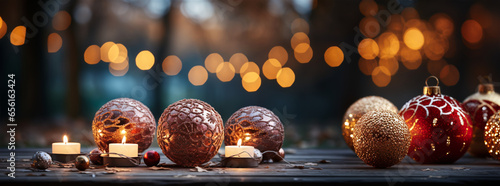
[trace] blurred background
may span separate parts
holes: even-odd
[[[426,78],[431,75],[439,76],[442,92],[461,101],[475,92],[481,76],[490,75],[498,89],[500,62],[500,1],[447,0],[429,1],[406,0],[197,0],[38,0],[1,0],[0,5],[0,58],[3,83],[7,84],[7,74],[16,74],[16,146],[21,147],[48,147],[52,142],[61,141],[64,134],[88,147],[94,146],[91,128],[95,112],[105,103],[118,97],[129,97],[140,101],[148,106],[157,119],[168,105],[183,98],[198,98],[210,104],[221,114],[224,121],[239,108],[250,105],[259,105],[269,109],[279,116],[285,127],[285,147],[302,148],[347,148],[342,138],[341,125],[344,112],[357,99],[370,95],[383,96],[400,108],[407,101],[421,93]],[[0,118],[7,123],[7,103],[2,101]],[[2,99],[7,100],[8,86],[1,85]],[[8,135],[2,135],[3,140],[8,143]],[[3,123],[1,131],[8,130]]]

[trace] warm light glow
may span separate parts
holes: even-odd
[[[418,68],[421,65],[422,61],[422,57],[419,51],[410,49],[405,47],[403,47],[400,53],[401,57],[401,61],[406,68],[410,70],[414,70]]]
[[[482,40],[483,34],[483,30],[480,24],[475,20],[468,20],[463,23],[461,31],[462,31],[462,35],[465,40],[466,41],[472,44],[477,43]]]
[[[424,52],[425,56],[431,60],[440,60],[445,54],[448,50],[449,48],[449,44],[448,40],[442,37],[435,32],[429,31],[425,31],[424,34],[425,38],[426,38],[424,46]]]
[[[303,43],[301,44],[300,44],[295,48],[299,48],[299,50],[295,50],[294,53],[295,59],[300,63],[309,63],[313,56],[313,51],[309,44]],[[305,52],[299,52],[297,51],[302,51],[301,47],[302,48],[306,48]]]
[[[111,62],[109,58],[109,52],[112,47],[116,45],[114,42],[109,41],[105,43],[101,46],[100,51],[100,56],[102,61],[107,62]]]
[[[341,65],[344,59],[344,55],[342,50],[337,46],[331,46],[333,47],[329,47],[325,52],[324,57],[325,61],[329,66],[333,67],[337,67]]]
[[[121,134],[126,134],[126,132],[127,131],[123,130],[122,129]]]
[[[286,50],[281,46],[276,46],[272,48],[268,54],[268,58],[270,59],[273,58],[277,59],[281,64],[283,67],[287,62],[288,58],[288,54]]]
[[[220,81],[224,82],[228,82],[232,80],[234,78],[235,74],[235,67],[229,62],[226,62],[219,64],[216,71],[216,75]]]
[[[412,19],[418,19],[420,18],[419,14],[415,8],[411,7],[407,7],[405,8],[404,8],[402,12],[401,13],[401,14],[406,21],[408,21]]]
[[[63,141],[66,145],[68,143],[68,139],[67,135],[64,135],[63,137]]]
[[[309,33],[309,26],[308,22],[301,18],[296,18],[291,24],[291,29],[292,33],[303,32],[307,34]]]
[[[471,6],[469,11],[470,17],[478,22],[485,30],[491,27],[491,26],[494,22],[496,19],[496,15],[493,15],[489,8],[484,7],[484,5],[483,4],[478,2]]]
[[[120,50],[117,44],[113,44],[109,49],[108,54],[107,54],[109,62],[114,62],[116,61],[118,63],[117,59],[119,55],[120,51]]]
[[[129,61],[127,57],[125,60],[120,63],[109,63],[110,68],[116,71],[121,71],[128,67],[129,63]]]
[[[385,59],[380,59],[379,61],[379,65],[384,67],[387,68],[392,76],[395,75],[399,68],[399,64],[396,58],[387,58]]]
[[[261,84],[261,79],[259,75],[255,72],[247,72],[242,79],[242,85],[244,89],[248,92],[254,92],[258,90],[260,88]]]
[[[412,49],[413,50],[419,50],[424,44],[424,36],[420,30],[416,28],[413,27],[406,30],[403,37],[404,42],[408,48]]]
[[[396,33],[402,33],[404,26],[405,26],[404,23],[405,22],[402,16],[398,14],[394,14],[390,16],[390,21],[387,27],[388,29],[388,30],[392,31]]]
[[[100,47],[96,45],[91,45],[85,50],[84,55],[84,61],[88,64],[92,64],[90,65],[97,64],[100,60]]]
[[[361,41],[358,46],[358,51],[362,58],[370,60],[375,59],[379,54],[379,48],[377,43],[372,39],[366,38]],[[371,72],[370,73],[371,75]]]
[[[6,34],[7,30],[7,26],[6,24],[0,16],[0,39]]]
[[[449,64],[445,66],[444,66],[440,72],[439,79],[441,80],[439,81],[448,86],[452,86],[457,84],[459,80],[460,76],[459,72],[455,65]]]
[[[310,41],[308,35],[303,32],[298,32],[294,34],[291,39],[291,45],[292,49],[296,50],[294,49],[301,43],[311,44],[310,43]]]
[[[400,43],[397,37],[394,33],[390,32],[386,32],[382,34],[377,38],[377,43],[380,49],[379,56],[381,59],[386,58],[391,58],[395,56],[398,52],[400,48]]]
[[[235,73],[240,73],[241,66],[245,63],[248,62],[248,58],[242,53],[236,53],[232,55],[229,61],[229,64],[230,62],[235,70],[236,70]],[[219,68],[220,64],[217,66],[217,70]]]
[[[242,141],[240,138],[237,143],[237,146],[240,147],[241,147]]]
[[[297,45],[294,49],[295,52],[300,53],[305,53],[310,47],[310,45],[306,43],[301,43]]]
[[[198,65],[191,68],[188,74],[188,78],[191,83],[196,86],[200,86],[204,84],[207,81],[208,77],[208,73],[204,67],[199,65]]]
[[[62,46],[63,41],[60,35],[56,33],[51,33],[48,37],[47,43],[48,53],[54,53],[58,51]]]
[[[428,61],[427,65],[427,69],[430,74],[435,76],[439,77],[440,73],[443,68],[443,67],[447,65],[447,62],[445,60],[441,59],[442,60],[434,61]]]
[[[269,59],[263,64],[262,71],[265,77],[270,80],[275,79],[278,72],[282,67],[278,60],[274,59]]]
[[[219,64],[223,63],[224,61],[221,55],[217,53],[212,53],[206,57],[205,62],[205,68],[211,73],[216,73],[216,70]]]
[[[242,79],[246,74],[250,72],[254,72],[258,75],[260,74],[260,70],[258,65],[254,62],[248,62],[244,64],[243,65],[240,70],[240,75]]]
[[[360,70],[363,74],[367,75],[371,75],[373,71],[377,66],[377,61],[375,60],[369,60],[362,58],[360,58],[358,64]]]
[[[16,46],[20,46],[24,44],[25,43],[26,31],[26,27],[24,26],[16,26],[12,31],[10,37],[11,44],[15,45]]]
[[[122,144],[125,144],[126,142],[126,136],[123,136],[122,140]]]
[[[359,5],[359,9],[361,13],[365,16],[372,16],[376,15],[378,11],[378,7],[377,3],[373,0],[362,0]]]
[[[109,52],[108,55],[110,62],[115,63],[121,63],[126,59],[128,58],[128,51],[126,47],[122,44],[117,42],[116,47],[114,46],[111,47]]]
[[[454,30],[454,26],[453,22],[450,17],[446,14],[442,13],[437,13],[430,18],[430,21],[433,25],[436,31],[442,36],[447,38],[450,37]]]
[[[295,75],[292,69],[288,67],[287,67],[280,69],[277,74],[277,81],[280,86],[284,88],[286,88],[292,86],[295,80]]]
[[[380,25],[377,19],[373,17],[369,16],[371,17],[364,17],[360,22],[359,26],[361,33],[365,36],[369,38],[373,38],[377,36],[380,32],[381,30]]]
[[[63,31],[67,29],[70,26],[71,22],[71,18],[70,14],[66,11],[62,10],[64,11],[60,11],[55,14],[52,20],[52,25],[55,30],[59,31]]]
[[[174,55],[170,55],[165,58],[162,64],[162,68],[165,74],[172,76],[176,75],[180,72],[182,68],[182,64],[181,59]]]
[[[136,60],[136,64],[139,69],[144,70],[149,70],[154,64],[155,60],[154,56],[151,52],[147,50],[143,50],[137,55]]]
[[[383,66],[379,66],[375,68],[372,73],[372,80],[376,86],[381,87],[385,87],[390,83],[391,79],[391,75],[389,70]]]

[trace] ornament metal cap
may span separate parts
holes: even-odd
[[[423,94],[425,95],[429,95],[429,96],[433,95],[437,95],[441,94],[440,87],[437,85],[439,85],[439,81],[437,77],[435,76],[429,76],[425,81],[426,86],[424,86],[423,90]],[[434,78],[436,81],[436,85],[434,86],[430,86],[428,85],[428,81],[430,78]]]
[[[478,87],[478,92],[481,94],[488,94],[493,93],[495,92],[493,84],[489,83],[485,83],[487,84],[479,84]]]

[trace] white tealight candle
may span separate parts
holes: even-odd
[[[81,147],[80,143],[72,142],[68,142],[68,139],[66,135],[64,135],[63,140],[63,142],[52,143],[52,153],[55,154],[80,154],[80,147]]]
[[[235,158],[253,158],[254,154],[254,147],[252,146],[241,146],[242,141],[239,138],[237,146],[226,146],[225,149],[225,156],[226,158],[230,157]]]
[[[130,157],[138,157],[138,144],[124,143],[126,142],[126,138],[124,135],[122,142],[123,143],[110,143],[109,146],[109,156],[112,157],[123,157],[118,155],[116,155],[119,154],[121,154]],[[116,154],[111,154],[112,153],[118,153]]]

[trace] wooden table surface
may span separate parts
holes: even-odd
[[[1,159],[0,163],[2,174],[0,178],[1,185],[36,185],[35,183],[55,185],[150,185],[177,184],[194,185],[263,185],[274,185],[278,184],[295,185],[327,185],[340,184],[399,185],[428,185],[485,184],[500,185],[500,161],[489,159],[478,159],[467,154],[454,164],[436,165],[418,165],[407,157],[398,165],[385,169],[376,169],[366,165],[349,149],[323,150],[314,149],[286,150],[291,152],[286,155],[286,160],[296,165],[302,165],[303,169],[291,166],[284,162],[276,163],[261,163],[258,168],[228,168],[214,167],[206,168],[207,172],[194,172],[189,168],[174,167],[170,170],[154,170],[142,164],[138,167],[120,168],[119,172],[113,173],[102,168],[88,169],[82,173],[73,168],[60,168],[54,165],[46,171],[41,172],[31,170],[29,165],[31,157],[35,152],[40,150],[50,152],[49,148],[43,149],[20,149],[16,151],[16,178],[11,178],[7,176],[9,172],[6,160],[8,151],[0,149]],[[155,150],[161,153],[161,163],[172,164],[161,152],[160,148],[151,148],[148,150]],[[219,163],[220,159],[217,156],[211,161]],[[330,163],[319,163],[323,160],[328,160]],[[87,152],[91,149],[83,149],[83,152]]]

